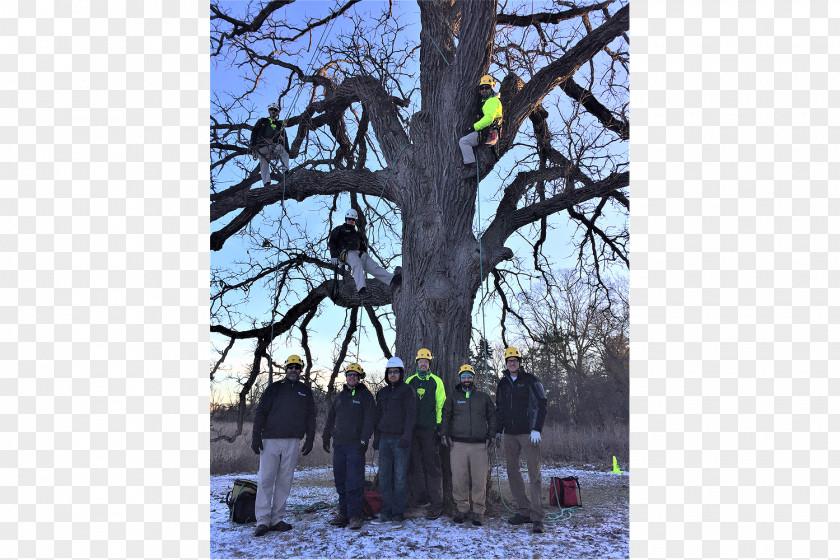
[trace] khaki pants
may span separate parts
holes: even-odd
[[[486,482],[489,466],[487,450],[484,443],[471,443],[455,442],[450,452],[450,459],[452,478],[452,493],[453,499],[459,512],[464,513],[470,511],[470,500],[471,498],[473,513],[484,515],[485,510]]]
[[[463,162],[465,164],[474,164],[475,162],[474,147],[479,145],[479,132],[473,132],[462,137],[459,141],[459,146],[462,152]]]
[[[351,250],[347,252],[346,262],[351,268],[352,275],[356,284],[357,291],[366,286],[366,274],[369,273],[382,282],[388,285],[394,276],[375,261],[369,257],[367,252],[362,253],[360,258],[358,250]]]
[[[255,513],[258,525],[272,526],[281,521],[285,513],[286,502],[290,493],[300,443],[300,439],[263,439],[263,449],[260,454],[260,465],[258,475],[258,486],[255,504]]]
[[[544,517],[544,512],[541,502],[540,444],[533,445],[530,440],[530,434],[519,434],[513,435],[505,433],[503,437],[508,479],[519,514],[528,517],[533,521],[542,521]],[[526,494],[524,482],[520,470],[520,454],[525,455],[530,485],[530,500]]]
[[[289,166],[289,156],[282,144],[276,143],[262,146],[257,150],[259,159],[261,178],[264,184],[270,183],[270,164],[269,160],[275,160],[280,159],[283,166],[282,170],[287,170]]]

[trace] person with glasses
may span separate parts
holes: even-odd
[[[387,525],[391,528],[402,528],[407,497],[407,481],[411,440],[416,418],[416,400],[414,390],[404,382],[404,363],[399,357],[391,357],[386,364],[386,386],[378,391],[376,396],[377,418],[374,432],[373,449],[379,451],[379,480],[383,501],[383,506],[378,517],[371,522],[380,526]]]
[[[328,242],[332,265],[337,266],[340,261],[349,264],[360,299],[366,297],[366,274],[369,273],[382,282],[390,285],[392,291],[400,286],[401,280],[400,266],[395,270],[395,274],[390,273],[371,258],[367,253],[368,243],[362,226],[357,225],[358,214],[355,209],[349,208],[345,216],[345,223],[333,228],[330,234]]]
[[[345,373],[346,382],[343,388],[333,400],[322,434],[323,448],[325,452],[330,453],[330,442],[334,439],[333,454],[333,465],[334,481],[339,498],[339,513],[328,523],[340,527],[349,526],[353,531],[362,528],[365,455],[369,441],[373,433],[376,412],[374,397],[361,380],[366,376],[358,362],[349,365]]]
[[[290,355],[285,364],[285,379],[273,383],[265,389],[254,414],[251,449],[260,456],[255,512],[257,523],[254,535],[260,537],[271,531],[289,531],[293,526],[283,521],[286,503],[290,492],[298,454],[298,447],[300,438],[307,437],[299,453],[305,456],[311,452],[315,436],[316,414],[314,399],[310,387],[298,380],[304,363],[298,355]]]
[[[268,107],[269,116],[259,119],[254,125],[250,140],[250,147],[253,158],[260,160],[260,175],[265,187],[270,186],[270,161],[281,160],[281,170],[284,174],[289,168],[289,145],[284,123],[279,117],[280,108],[277,103],[271,103]]]
[[[483,144],[494,145],[498,140],[503,114],[502,105],[498,95],[494,95],[493,91],[496,85],[495,79],[489,75],[483,75],[479,83],[479,92],[480,96],[476,118],[479,119],[473,125],[468,133],[459,140],[459,145],[462,153],[464,168],[463,179],[475,178],[477,174],[474,147]]]

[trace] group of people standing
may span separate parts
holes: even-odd
[[[521,367],[521,354],[512,346],[505,351],[505,369],[497,387],[495,404],[489,394],[474,388],[474,369],[467,363],[459,369],[459,381],[447,396],[442,379],[431,371],[432,353],[424,347],[416,355],[414,372],[407,377],[403,360],[394,356],[386,362],[385,385],[374,396],[362,381],[366,375],[359,364],[350,364],[345,371],[345,385],[332,401],[322,435],[323,450],[332,454],[334,479],[339,498],[339,512],[328,522],[335,526],[359,529],[363,526],[364,467],[369,441],[379,453],[379,480],[384,506],[372,524],[397,528],[403,525],[405,507],[428,505],[425,518],[435,520],[443,514],[443,490],[439,445],[449,446],[455,522],[483,526],[490,446],[503,444],[509,481],[518,512],[507,521],[515,526],[531,522],[533,532],[542,533],[544,513],[541,503],[540,443],[547,401],[541,381]],[[293,527],[283,520],[297,459],[299,439],[306,438],[299,452],[306,456],[313,448],[316,416],[312,390],[298,379],[303,363],[297,354],[287,358],[285,378],[268,386],[260,400],[254,418],[252,449],[260,455],[256,509],[257,525],[254,535],[259,537],[271,531],[287,531]],[[527,493],[520,469],[520,457],[524,455],[528,470],[531,490]]]

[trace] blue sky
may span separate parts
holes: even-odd
[[[344,322],[347,310],[335,307],[328,299],[324,302],[321,315],[311,322],[310,345],[317,369],[331,370],[336,326]],[[555,268],[571,268],[575,261],[575,247],[567,242],[572,233],[567,215],[550,217],[549,224],[557,229],[550,230],[545,251],[554,262]],[[268,103],[273,102],[287,81],[286,69],[273,68],[263,75],[258,86],[245,102],[245,107],[255,109],[251,123],[265,114]],[[380,379],[385,362],[372,329],[361,340],[359,357],[355,356],[357,345],[354,341],[350,348],[352,353],[345,362],[344,367],[352,360],[358,360],[374,379]],[[307,200],[302,203],[286,202],[286,212],[291,222],[300,227],[322,228],[323,201]],[[241,91],[243,79],[238,68],[211,62],[211,95],[218,95],[226,91]],[[479,197],[481,223],[477,218],[474,228],[477,233],[493,218],[496,204],[492,199],[502,184],[499,178],[492,174],[482,182]],[[282,9],[286,21],[299,21],[302,17],[323,18],[336,3],[321,1],[295,2]],[[393,3],[393,11],[400,14],[408,35],[415,41],[420,30],[418,5],[413,0]],[[211,264],[214,268],[229,266],[242,256],[246,246],[235,236],[228,240],[223,249],[212,253]],[[306,42],[300,41],[302,49],[297,60],[289,60],[304,69],[312,61],[312,67],[317,68],[325,56],[314,48],[324,32],[321,26]],[[239,341],[232,350],[224,363],[235,371],[243,371],[249,367],[252,360],[253,343]],[[268,321],[268,291],[254,288],[251,292],[251,301],[245,308],[251,315],[262,316]],[[489,303],[485,309],[487,338],[493,343],[502,339],[499,325],[500,307]],[[302,353],[301,345],[287,337],[278,337],[273,344],[272,352],[276,361],[282,362],[289,353]],[[296,106],[292,106],[292,99],[283,98],[281,116],[296,114],[308,103],[312,88],[306,87],[300,93]],[[355,5],[349,12],[378,14],[385,2],[370,0]],[[502,158],[496,168],[506,174],[522,154],[520,149],[513,149]],[[530,255],[531,248],[516,234],[506,244],[518,254]],[[221,2],[221,8],[242,14],[247,4],[243,2]],[[347,23],[341,17],[329,30],[328,39],[341,33]],[[482,328],[481,311],[477,297],[472,328]],[[220,350],[227,344],[227,337],[211,335],[211,340]],[[232,213],[211,225],[212,230],[216,231],[236,215]],[[278,215],[278,204],[263,212],[267,222]],[[382,238],[373,240],[378,248],[399,240]],[[339,208],[342,215],[349,204],[349,195],[343,195]],[[394,332],[386,330],[386,339],[393,349]],[[277,228],[272,225],[264,225],[266,237]],[[232,173],[228,180],[235,184],[242,178]],[[414,96],[412,106],[417,106],[420,100],[418,91]],[[375,159],[369,158],[369,168],[377,169]],[[361,326],[369,326],[369,319],[364,315]],[[323,245],[321,256],[327,258],[327,247]],[[210,359],[213,364],[218,354],[212,351]],[[293,127],[288,130],[291,139],[297,129]],[[414,356],[400,356],[405,360],[411,360]],[[299,333],[294,328],[291,334],[297,337]],[[504,75],[498,72],[496,77],[499,81]],[[223,383],[221,389],[234,386]],[[256,228],[260,217],[253,220]],[[241,110],[243,121],[247,112]],[[615,271],[623,275],[627,271]],[[491,290],[493,284],[485,284]],[[249,165],[257,163],[248,160]]]

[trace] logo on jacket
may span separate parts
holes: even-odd
[[[360,401],[361,400],[352,400],[352,403],[357,404],[361,404]]]
[[[423,397],[425,393],[425,389],[423,388],[417,388],[416,391],[418,398],[422,400]]]
[[[467,404],[467,401],[465,400],[456,400],[456,403],[459,404]]]
[[[305,397],[306,397],[306,394],[299,391],[298,390],[298,395]]]

